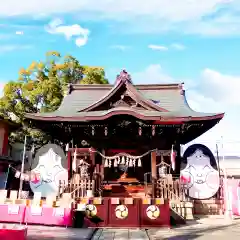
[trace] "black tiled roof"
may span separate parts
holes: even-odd
[[[139,94],[146,100],[153,99],[158,101],[152,103],[158,106],[167,110],[167,112],[156,111],[152,110],[133,110],[140,114],[151,117],[153,116],[158,117],[203,117],[207,116],[208,117],[214,116],[217,114],[209,113],[205,113],[193,111],[188,105],[186,100],[184,91],[179,86],[179,84],[162,84],[157,85],[134,85]],[[114,87],[113,85],[76,85],[72,85],[72,90],[71,94],[65,96],[58,110],[54,112],[46,113],[42,113],[34,114],[34,116],[44,117],[48,118],[59,117],[80,117],[91,116],[100,117],[108,113],[115,111],[123,110],[124,111],[130,109],[124,108],[110,109],[102,111],[88,111],[90,112],[81,111],[107,96]],[[27,118],[33,118],[28,113]]]

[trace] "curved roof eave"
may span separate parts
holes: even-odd
[[[142,120],[155,121],[156,124],[159,124],[168,122],[168,121],[173,123],[174,124],[184,123],[187,122],[194,121],[221,120],[225,114],[223,113],[213,115],[201,116],[189,116],[183,117],[171,116],[167,116],[163,117],[158,115],[155,115],[147,116],[141,113],[137,112],[133,110],[114,110],[116,111],[107,112],[103,114],[96,116],[97,115],[77,116],[45,116],[29,114],[25,114],[26,118],[34,120],[53,122],[75,122],[79,121],[81,122],[101,120],[105,120],[113,116],[122,115],[129,115],[137,118]]]

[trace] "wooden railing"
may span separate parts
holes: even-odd
[[[79,180],[79,182],[78,183],[74,183],[70,182],[66,183],[67,182],[61,181],[59,183],[59,193],[58,195],[60,198],[63,193],[68,193],[70,194],[72,199],[81,198],[88,196],[92,196],[95,188],[94,184],[95,182],[94,180],[86,179],[82,179],[84,180]]]
[[[161,198],[166,198],[170,200],[183,201],[187,201],[191,200],[187,195],[187,189],[184,188],[184,185],[181,184],[180,181],[178,177],[173,177],[171,174],[167,174],[165,178],[161,178],[156,181],[156,197]],[[222,179],[219,180],[221,180],[220,183],[219,190],[211,199],[219,200],[223,199],[223,192]]]
[[[163,198],[171,200],[180,201],[187,201],[188,199],[188,198],[185,193],[187,191],[183,188],[185,187],[180,183],[179,178],[174,178],[171,174],[167,174],[166,177],[158,179],[156,182],[156,197],[159,198]]]

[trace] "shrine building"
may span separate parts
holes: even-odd
[[[126,71],[122,71],[117,77],[114,85],[100,85],[96,84],[92,85],[73,84],[69,85],[68,93],[64,98],[59,108],[53,112],[31,114],[27,112],[26,117],[32,126],[40,129],[52,136],[53,140],[57,140],[67,147],[68,173],[69,184],[75,184],[84,179],[89,179],[94,182],[92,196],[128,197],[140,197],[144,196],[159,197],[164,194],[161,183],[161,174],[166,174],[170,183],[179,180],[181,159],[180,152],[180,146],[195,139],[216,125],[223,117],[224,113],[206,113],[194,111],[188,104],[182,84],[145,84],[137,85],[133,84],[131,77]],[[168,198],[172,194],[177,194],[175,190],[165,186]],[[174,152],[174,168],[171,158]]]

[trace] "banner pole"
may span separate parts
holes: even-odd
[[[19,197],[21,192],[22,191],[23,185],[23,180],[22,175],[24,171],[25,163],[26,148],[27,140],[27,135],[25,135],[24,144],[23,154],[22,158],[21,173],[20,179],[19,192]]]
[[[6,190],[8,179],[9,174],[11,165],[9,163],[8,167],[7,174],[5,181],[5,184],[4,189]]]

